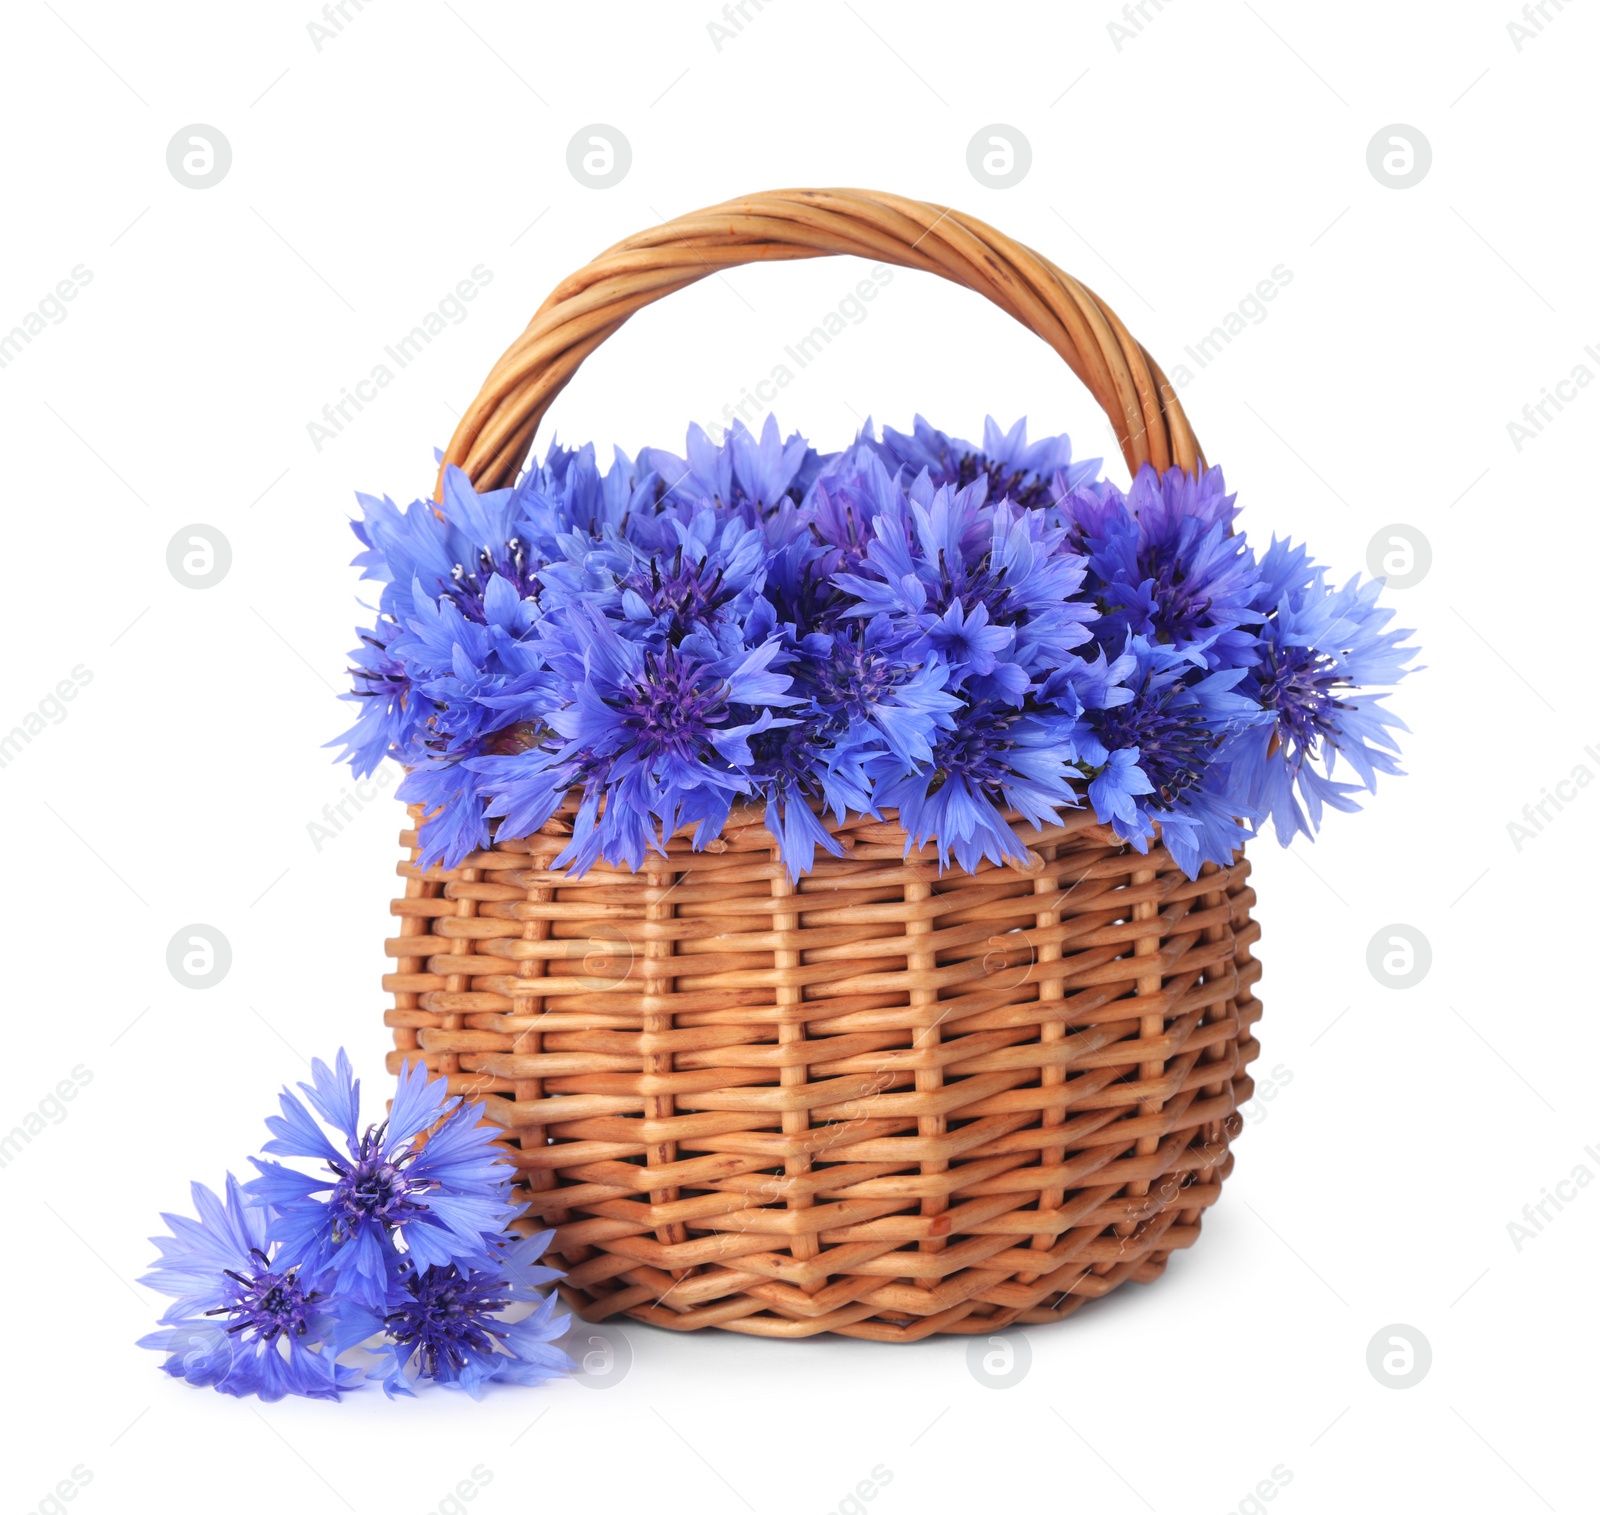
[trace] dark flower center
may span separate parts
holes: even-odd
[[[328,1164],[339,1177],[333,1195],[335,1240],[342,1239],[368,1224],[402,1225],[409,1215],[422,1208],[414,1196],[426,1187],[407,1178],[402,1168],[383,1152],[386,1123],[369,1128],[361,1140],[357,1159],[353,1165]]]
[[[727,712],[726,688],[720,680],[708,681],[702,671],[669,647],[662,652],[648,651],[645,655],[645,676],[624,698],[622,725],[645,757],[692,758],[709,730],[720,725]]]
[[[484,598],[490,579],[496,574],[508,581],[521,599],[537,598],[537,564],[533,562],[520,539],[515,537],[497,547],[480,547],[476,560],[469,565],[458,563],[452,566],[449,583],[441,583],[441,591],[450,598],[465,617],[480,624],[486,624]]]
[[[813,666],[810,671],[819,703],[855,719],[864,719],[873,705],[880,703],[890,691],[910,678],[916,670],[910,665],[897,663],[853,641],[836,637],[830,658]]]
[[[1331,658],[1308,647],[1267,645],[1263,650],[1260,678],[1260,702],[1276,714],[1278,730],[1285,742],[1303,753],[1314,747],[1319,737],[1334,739],[1336,712],[1344,708],[1335,691],[1348,687],[1348,680],[1339,675]]]
[[[770,782],[777,797],[786,801],[797,795],[821,794],[822,790],[815,771],[819,755],[845,728],[845,718],[825,713],[786,727],[775,727],[750,738],[755,771],[760,778]]]
[[[1170,805],[1200,781],[1216,740],[1196,708],[1174,707],[1158,698],[1138,698],[1124,705],[1092,713],[1092,724],[1096,734],[1110,751],[1133,746],[1139,750],[1138,764],[1165,804]]]
[[[299,1285],[294,1267],[282,1272],[274,1271],[266,1254],[259,1249],[252,1249],[251,1254],[262,1270],[249,1276],[228,1268],[225,1273],[236,1285],[234,1302],[206,1312],[208,1316],[228,1315],[233,1322],[226,1327],[226,1334],[241,1336],[244,1341],[270,1343],[285,1335],[305,1336],[313,1306],[323,1296],[317,1291],[304,1292]]]
[[[982,474],[988,479],[988,500],[995,501],[1008,498],[1020,507],[1027,509],[1040,508],[1054,503],[1050,482],[1041,477],[1029,481],[1026,475],[1003,462],[985,459],[975,454],[965,454],[960,459],[950,480],[959,488],[969,486]]]
[[[952,777],[962,777],[973,789],[995,791],[1009,777],[1010,771],[1006,756],[1009,746],[1010,717],[1005,712],[981,707],[968,712],[956,730],[944,734],[934,748],[935,789]]]
[[[724,583],[722,568],[686,561],[681,546],[670,564],[664,571],[659,561],[652,559],[648,571],[641,569],[621,579],[623,587],[636,592],[654,614],[669,614],[681,628],[709,619],[711,612],[733,596]]]
[[[1191,639],[1206,623],[1211,601],[1207,595],[1197,593],[1187,584],[1184,565],[1161,549],[1147,547],[1138,552],[1138,568],[1142,579],[1153,581],[1153,605],[1151,619],[1156,637],[1164,643]]]
[[[409,1263],[403,1279],[408,1298],[386,1316],[386,1325],[398,1344],[421,1351],[425,1372],[436,1377],[443,1366],[458,1371],[466,1365],[469,1355],[485,1355],[493,1352],[493,1340],[506,1334],[492,1317],[511,1303],[499,1278],[470,1272],[463,1275],[454,1264],[429,1267],[419,1274]]]
[[[379,696],[404,700],[411,683],[411,675],[404,661],[388,652],[388,643],[399,631],[398,625],[389,617],[381,616],[373,631],[360,633],[362,642],[376,654],[369,665],[350,669],[354,693],[364,696]]]

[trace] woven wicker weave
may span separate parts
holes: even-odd
[[[708,852],[675,838],[638,873],[601,865],[579,880],[550,872],[574,806],[533,837],[477,853],[453,871],[406,865],[394,956],[391,1071],[419,1058],[505,1128],[528,1228],[552,1225],[568,1301],[591,1321],[621,1314],[683,1331],[710,1326],[776,1337],[831,1332],[892,1342],[1058,1319],[1129,1280],[1154,1280],[1172,1251],[1190,1244],[1230,1168],[1258,1015],[1247,861],[1188,880],[1158,844],[1141,856],[1081,811],[1041,833],[1017,821],[1031,866],[944,872],[890,820],[828,824],[846,851],[792,885],[759,812],[736,813]],[[446,453],[485,488],[514,479],[544,411],[587,354],[641,307],[720,268],[746,262],[850,252],[940,274],[984,294],[1053,345],[1113,419],[1128,465],[1200,467],[1200,454],[1166,379],[1098,298],[1048,262],[967,216],[894,196],[840,190],[772,192],[694,214],[622,242],[561,285],[493,371]]]

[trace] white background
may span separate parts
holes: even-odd
[[[24,1120],[78,1064],[93,1078],[2,1171],[7,1509],[34,1510],[81,1464],[78,1511],[437,1512],[476,1465],[493,1474],[470,1510],[832,1511],[880,1466],[875,1510],[1239,1511],[1279,1467],[1273,1511],[1592,1509],[1597,1186],[1578,1189],[1518,1251],[1507,1225],[1595,1154],[1592,850],[1600,793],[1586,788],[1518,849],[1506,826],[1580,764],[1600,774],[1592,647],[1596,391],[1587,387],[1519,450],[1506,427],[1600,343],[1594,280],[1594,11],[1569,4],[1516,45],[1512,0],[1446,6],[1173,0],[1114,43],[1115,7],[772,0],[718,48],[705,4],[515,5],[506,0],[371,0],[317,48],[311,0],[244,5],[21,0],[7,8],[1,332],[82,264],[93,279],[0,373],[8,535],[3,730],[81,666],[93,679],[5,768],[6,972],[0,1131]],[[790,1343],[631,1329],[633,1369],[604,1393],[572,1385],[388,1405],[375,1390],[337,1404],[237,1402],[168,1381],[133,1343],[162,1305],[138,1285],[158,1215],[256,1150],[278,1084],[346,1044],[375,1097],[383,1090],[382,958],[401,810],[384,794],[317,850],[307,828],[347,785],[326,754],[357,610],[347,518],[355,488],[412,498],[486,370],[558,278],[632,230],[744,191],[814,183],[884,188],[965,208],[1040,249],[1100,291],[1169,370],[1278,264],[1293,275],[1274,303],[1182,392],[1199,437],[1239,492],[1250,534],[1306,537],[1342,579],[1392,523],[1427,538],[1432,571],[1393,600],[1429,666],[1400,692],[1408,772],[1310,849],[1254,848],[1264,928],[1260,1081],[1281,1065],[1278,1097],[1252,1109],[1226,1194],[1164,1279],[1027,1334],[1032,1370],[1006,1392],[976,1381],[961,1337],[899,1349],[835,1339]],[[987,410],[1114,455],[1104,422],[1049,350],[968,293],[899,271],[869,313],[785,391],[780,421],[839,447],[865,415],[906,427],[915,411],[971,435]],[[551,415],[563,440],[672,445],[766,372],[866,271],[830,260],[713,278],[640,316],[589,364]],[[466,315],[320,452],[306,427],[477,264],[494,276]],[[567,172],[567,141],[597,121],[627,135],[634,163],[618,187],[597,192]],[[214,989],[182,987],[165,967],[168,939],[193,922],[227,937],[233,968]],[[225,133],[234,161],[219,185],[195,191],[167,171],[167,142],[190,122]],[[1434,157],[1422,183],[1397,191],[1368,172],[1367,143],[1391,122],[1423,132]],[[167,542],[195,522],[227,537],[232,571],[203,592],[168,573]],[[1397,922],[1432,944],[1428,977],[1398,992],[1368,972],[1368,941]],[[1027,136],[1032,170],[1003,191],[968,172],[967,143],[990,122]],[[1432,1344],[1429,1376],[1399,1392],[1368,1372],[1368,1341],[1394,1323]]]

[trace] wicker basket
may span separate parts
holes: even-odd
[[[792,885],[759,812],[735,813],[711,849],[695,853],[681,836],[637,873],[600,864],[580,880],[551,872],[570,808],[533,837],[474,854],[452,871],[401,865],[400,934],[389,942],[393,1072],[418,1058],[505,1127],[528,1226],[552,1225],[568,1302],[590,1321],[621,1315],[682,1331],[711,1326],[779,1338],[830,1332],[889,1342],[1059,1319],[1128,1280],[1155,1280],[1173,1250],[1191,1245],[1230,1168],[1258,1015],[1247,861],[1188,880],[1158,844],[1138,855],[1082,811],[1042,833],[1016,821],[1031,865],[944,872],[889,819],[828,824],[846,851]],[[696,213],[625,240],[560,285],[492,372],[446,453],[484,489],[514,480],[546,408],[589,353],[646,304],[729,265],[847,253],[936,273],[981,293],[1054,346],[1111,417],[1129,466],[1200,468],[1202,457],[1164,375],[1095,295],[1043,258],[961,213],[880,193],[775,191]]]

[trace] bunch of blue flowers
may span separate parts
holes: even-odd
[[[175,1301],[139,1345],[167,1353],[162,1370],[195,1386],[273,1401],[289,1393],[330,1400],[370,1379],[381,1379],[387,1395],[410,1395],[419,1381],[459,1388],[478,1399],[489,1382],[533,1384],[574,1369],[566,1354],[551,1344],[568,1326],[544,1286],[561,1274],[538,1263],[552,1232],[516,1239],[505,1230],[522,1209],[509,1203],[510,1172],[477,1108],[452,1095],[415,1062],[400,1078],[387,1121],[359,1129],[359,1082],[342,1050],[332,1070],[318,1059],[302,1100],[285,1089],[265,1153],[311,1160],[316,1172],[252,1158],[259,1176],[241,1185],[230,1173],[222,1199],[198,1182],[191,1188],[197,1218],[163,1214],[172,1234],[154,1238],[159,1260],[141,1281]]]
[[[399,795],[423,807],[422,861],[452,867],[478,847],[534,833],[558,815],[571,836],[555,864],[580,872],[600,861],[635,867],[682,829],[699,848],[717,836],[735,804],[760,806],[795,878],[838,847],[825,821],[854,812],[899,818],[909,850],[931,844],[943,866],[1026,859],[1017,824],[1043,827],[1083,803],[1140,851],[1156,837],[1191,877],[1208,861],[1223,864],[1269,818],[1284,843],[1396,767],[1395,718],[1372,687],[1397,683],[1413,653],[1376,603],[1377,582],[1333,588],[1302,548],[1275,541],[1259,558],[1240,531],[1220,472],[1140,471],[1127,492],[1098,477],[1099,460],[1075,461],[1066,436],[1035,441],[987,422],[981,445],[948,436],[918,418],[910,435],[867,427],[847,450],[823,456],[768,418],[759,437],[737,423],[719,445],[694,426],[683,456],[652,448],[601,468],[592,449],[554,448],[513,487],[478,493],[459,469],[446,469],[441,503],[362,498],[357,566],[382,585],[376,620],[354,655],[355,725],[340,740],[360,776],[391,757],[408,769]]]

